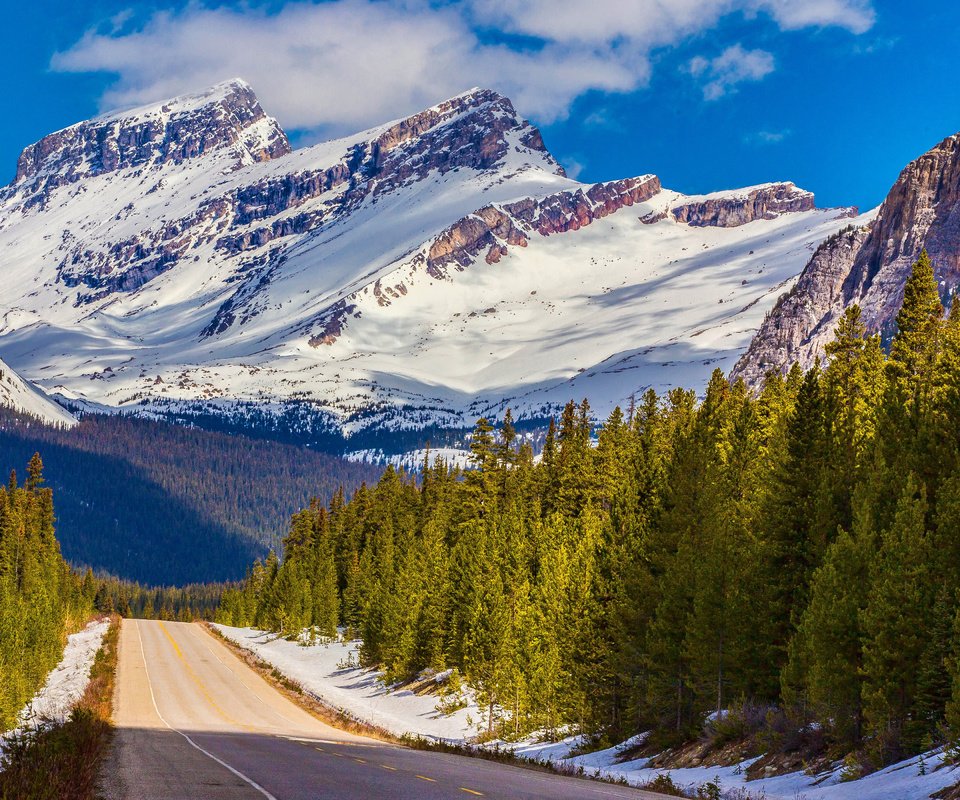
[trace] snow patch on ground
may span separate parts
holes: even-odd
[[[0,405],[10,406],[17,411],[35,416],[47,424],[71,427],[77,424],[77,420],[68,412],[29,382],[25,380],[0,359]]]
[[[439,697],[435,694],[419,695],[405,688],[390,689],[381,682],[379,671],[356,667],[359,642],[338,642],[314,645],[303,645],[257,629],[214,625],[224,636],[252,652],[327,704],[352,716],[400,736],[407,734],[462,743],[476,733],[473,725],[480,717],[479,709],[473,704],[446,715],[438,710]]]
[[[403,468],[406,472],[416,471],[422,468],[425,460],[429,453],[429,461],[431,466],[435,465],[438,459],[443,459],[447,465],[464,469],[471,465],[471,454],[469,450],[454,448],[431,448],[429,451],[425,449],[416,449],[400,454],[387,454],[378,449],[365,449],[348,452],[343,455],[348,461],[385,466],[392,465],[396,468]]]
[[[69,636],[61,662],[48,675],[45,685],[24,708],[18,716],[17,727],[5,734],[4,738],[50,723],[61,723],[67,719],[72,709],[82,696],[88,684],[91,667],[110,623],[109,619],[91,621],[83,630]]]
[[[576,738],[551,746],[518,747],[517,754],[537,760],[561,761],[583,771],[588,776],[598,775],[616,780],[622,779],[633,785],[643,785],[662,775],[668,775],[675,785],[693,795],[698,788],[709,782],[719,785],[723,796],[740,800],[872,800],[927,800],[932,793],[960,781],[960,771],[944,763],[942,752],[932,751],[903,761],[860,779],[843,782],[841,778],[842,764],[837,763],[831,771],[812,776],[800,771],[772,777],[746,780],[746,772],[754,758],[732,766],[706,766],[675,769],[651,768],[647,757],[620,763],[623,753],[638,744],[642,737],[635,738],[609,749],[569,757],[569,750],[580,743]],[[568,744],[568,753],[563,755],[562,744]]]
[[[914,757],[857,780],[842,782],[839,762],[831,772],[813,776],[800,772],[748,781],[744,778],[752,759],[733,766],[666,769],[649,767],[649,758],[620,762],[623,755],[642,741],[643,734],[611,748],[574,756],[584,743],[582,737],[571,736],[558,742],[538,742],[533,739],[512,743],[497,742],[489,745],[512,749],[518,756],[535,761],[563,764],[586,775],[627,781],[630,785],[643,785],[666,773],[677,786],[693,792],[707,782],[718,782],[725,797],[745,800],[927,800],[932,793],[960,781],[960,770],[944,763],[943,753],[936,750]],[[482,723],[481,711],[474,702],[448,715],[438,711],[439,697],[384,686],[377,671],[356,667],[359,641],[303,645],[259,630],[215,625],[224,636],[253,653],[329,705],[398,735],[418,736],[468,744]]]

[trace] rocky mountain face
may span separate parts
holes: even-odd
[[[533,425],[572,397],[589,397],[601,415],[650,386],[701,385],[715,366],[730,368],[772,305],[823,240],[848,224],[849,210],[817,210],[812,195],[786,182],[694,197],[666,189],[653,174],[591,185],[568,179],[534,126],[519,116],[508,98],[477,88],[410,116],[345,138],[295,150],[245,82],[231,81],[203,92],[73,125],[24,149],[12,184],[0,192],[0,252],[7,274],[0,292],[0,356],[44,389],[75,405],[236,426],[257,425],[356,444],[366,435],[415,441],[417,431],[469,427],[479,414],[498,415],[508,406]]]
[[[285,155],[291,151],[289,141],[274,119],[266,115],[251,88],[242,81],[233,81],[196,96],[181,98],[174,102],[128,113],[116,113],[75,125],[47,136],[24,150],[19,158],[13,188],[28,191],[32,203],[44,203],[52,189],[88,178],[129,169],[176,164],[217,151],[224,151],[236,167]]]
[[[832,336],[836,322],[848,306],[859,303],[869,332],[880,333],[885,342],[895,333],[895,319],[902,301],[904,283],[922,249],[928,249],[945,303],[960,286],[960,133],[948,138],[907,166],[901,173],[875,217],[827,240],[817,251],[790,292],[779,300],[732,374],[756,386],[770,370],[784,371],[795,361],[808,368]]]
[[[754,188],[743,194],[708,196],[695,202],[686,203],[673,208],[671,212],[677,221],[696,226],[736,227],[760,219],[772,220],[784,213],[810,211],[815,209],[814,195],[788,182]]]

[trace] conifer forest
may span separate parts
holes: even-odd
[[[92,612],[97,585],[89,573],[83,580],[71,570],[62,557],[54,530],[53,492],[44,485],[42,460],[36,454],[29,462],[24,483],[19,484],[14,471],[5,487],[0,487],[0,731],[11,728],[19,711],[43,683],[47,673],[57,665],[62,655],[67,633],[81,626]]]
[[[664,745],[694,738],[711,712],[750,708],[766,716],[772,736],[815,731],[836,754],[860,747],[879,765],[960,735],[960,302],[945,311],[925,253],[914,266],[892,337],[867,336],[857,306],[847,309],[821,364],[770,377],[757,395],[715,371],[702,399],[679,388],[661,397],[651,392],[594,428],[587,404],[569,404],[548,433],[541,455],[519,441],[509,413],[496,428],[481,418],[471,440],[473,468],[464,472],[437,460],[416,478],[388,468],[378,483],[295,513],[281,552],[253,565],[243,586],[225,593],[218,616],[226,624],[254,625],[293,636],[306,626],[326,637],[343,625],[362,640],[362,660],[385,668],[389,680],[409,678],[425,668],[454,668],[479,693],[490,735],[581,729],[613,742],[647,729]],[[17,490],[24,503],[40,503],[26,490]]]

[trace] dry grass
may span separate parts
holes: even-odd
[[[119,617],[114,616],[91,669],[91,678],[83,696],[66,722],[16,737],[8,746],[5,765],[0,775],[0,799],[5,800],[96,800],[98,773],[112,737],[111,712],[117,657],[117,644],[119,632]]]

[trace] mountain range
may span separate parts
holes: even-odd
[[[958,277],[957,136],[907,168],[882,208],[860,215],[855,208],[818,209],[812,194],[785,181],[691,197],[664,187],[654,174],[588,185],[567,176],[535,127],[518,115],[508,98],[477,88],[408,117],[341,139],[296,149],[247,84],[235,79],[199,93],[74,124],[24,149],[13,181],[0,192],[0,247],[6,278],[0,290],[0,356],[18,373],[71,410],[121,411],[233,430],[258,429],[343,452],[372,446],[411,450],[436,431],[468,429],[479,415],[500,416],[508,406],[522,423],[535,427],[570,399],[588,398],[599,418],[649,388],[701,387],[715,367],[755,382],[793,358],[813,359],[845,304],[861,301],[870,325],[887,331],[909,262],[925,243],[950,293]],[[62,423],[58,406],[32,411]]]

